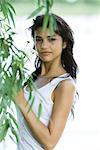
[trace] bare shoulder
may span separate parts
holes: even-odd
[[[66,103],[67,104],[69,100],[70,104],[74,99],[76,89],[75,84],[71,81],[73,80],[64,80],[60,82],[54,91],[54,103],[57,104],[61,104],[61,103],[65,104]]]
[[[64,80],[60,82],[55,91],[57,92],[58,91],[67,91],[72,92],[70,91],[74,92],[76,88],[74,82],[73,84],[72,80]]]

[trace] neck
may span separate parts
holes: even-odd
[[[66,72],[62,66],[63,65],[59,62],[53,63],[55,62],[50,62],[46,63],[44,62],[42,63],[41,76],[44,76],[51,77],[55,76],[65,73],[66,73]]]

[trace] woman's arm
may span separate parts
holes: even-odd
[[[50,150],[55,146],[61,135],[65,126],[69,113],[70,112],[74,97],[75,88],[73,84],[69,81],[65,80],[67,81],[62,81],[56,89],[55,88],[54,95],[54,105],[52,114],[48,127],[46,127],[43,123],[38,120],[36,116],[32,110],[28,112],[28,110],[30,106],[28,104],[26,107],[26,99],[25,101],[23,90],[21,90],[16,98],[16,102],[19,107],[21,110],[32,132],[37,138],[40,142],[40,143],[44,145],[44,147],[48,150]]]

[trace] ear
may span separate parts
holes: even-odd
[[[65,49],[67,45],[66,41],[65,43],[64,41],[63,44],[62,48]]]

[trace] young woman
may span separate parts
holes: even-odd
[[[16,98],[16,102],[19,107],[18,113],[19,129],[19,137],[18,150],[52,150],[55,146],[59,140],[61,136],[63,131],[70,112],[72,108],[76,90],[75,87],[75,82],[77,70],[77,65],[73,57],[73,47],[74,41],[72,31],[67,23],[63,19],[56,15],[52,14],[56,21],[57,25],[55,31],[51,34],[49,28],[49,22],[45,32],[42,32],[42,27],[43,23],[44,15],[38,16],[36,18],[33,25],[31,27],[32,35],[34,40],[35,48],[36,52],[37,50],[38,55],[35,62],[36,71],[32,74],[33,80],[37,88],[31,92],[34,98],[34,102],[32,108],[29,112],[30,104],[26,105],[29,95],[28,87],[26,83],[26,85],[18,94]],[[41,111],[41,116],[37,119],[40,111]]]

